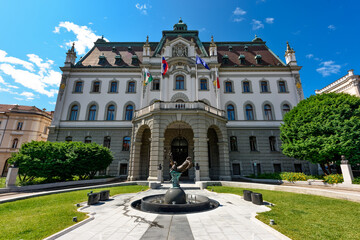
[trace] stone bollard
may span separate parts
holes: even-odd
[[[6,188],[15,187],[16,185],[16,180],[18,173],[19,168],[17,167],[9,167],[6,179]]]
[[[200,167],[198,163],[196,163],[195,170],[195,182],[201,181],[200,180]]]
[[[160,164],[158,165],[157,180],[158,182],[163,183],[163,176],[162,165]]]
[[[251,195],[252,193],[252,191],[247,190],[243,190],[243,196],[244,200],[248,201],[252,201]]]
[[[110,194],[110,190],[103,190],[105,191],[101,191],[100,194],[100,201],[104,201],[109,200]]]
[[[263,205],[263,201],[262,194],[258,193],[253,193],[255,192],[251,193],[251,199],[253,204],[259,205]]]
[[[98,203],[100,199],[100,193],[88,193],[88,203],[86,204],[91,205],[93,205]]]
[[[346,160],[344,155],[342,155],[341,158],[341,165],[340,165],[344,181],[343,184],[352,184],[353,179],[353,175],[352,171],[351,166],[348,162],[348,160]]]

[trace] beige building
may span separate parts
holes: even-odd
[[[8,105],[0,104],[0,172],[1,176],[6,176],[8,164],[7,160],[11,157],[12,153],[17,152],[23,143],[29,142],[33,140],[38,141],[46,141],[48,137],[48,127],[50,126],[52,118],[52,113],[39,109],[34,106]]]
[[[348,74],[344,76],[332,83],[319,90],[316,90],[315,93],[317,94],[334,92],[337,93],[346,93],[360,97],[360,76],[358,75],[354,75],[354,71],[352,69],[348,71]]]

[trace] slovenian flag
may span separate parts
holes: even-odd
[[[145,81],[144,79],[144,85],[146,85],[150,83],[153,79],[153,78],[148,69],[145,68],[144,77]]]
[[[201,64],[206,68],[209,70],[210,70],[210,69],[204,60],[202,59],[198,56],[196,56],[196,64]]]
[[[168,64],[164,57],[162,57],[162,66],[161,70],[162,76],[164,76],[168,70]]]

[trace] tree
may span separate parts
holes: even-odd
[[[89,178],[93,178],[97,171],[103,170],[109,166],[113,159],[112,155],[109,149],[95,143],[87,144],[79,142],[55,142],[31,141],[33,142],[23,144],[18,152],[12,156],[9,162],[12,163],[16,162],[19,167],[20,180],[24,182],[26,181],[30,181],[36,177],[41,177],[51,179],[57,176],[61,180],[71,179],[74,176],[78,176],[82,179]]]
[[[342,93],[330,93],[328,94],[314,95],[302,101],[288,113],[284,117],[284,124],[281,125],[281,133],[282,149],[284,154],[290,157],[309,161],[313,163],[319,163],[325,174],[328,174],[324,166],[333,162],[339,165],[341,159],[341,155],[345,155],[349,162],[353,164],[360,162],[360,98]]]

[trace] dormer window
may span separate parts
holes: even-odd
[[[116,47],[114,45],[112,48],[112,52],[116,52]]]
[[[101,65],[106,63],[106,56],[105,58],[104,54],[103,54],[99,56],[99,63],[97,64]]]
[[[246,44],[244,47],[245,52],[246,51],[248,51],[248,46]]]
[[[132,58],[132,65],[134,65],[138,64],[138,56],[137,55],[133,55]]]
[[[223,65],[224,64],[228,64],[229,60],[229,59],[228,55],[225,54],[222,58]]]
[[[245,64],[245,55],[241,54],[239,57],[240,64],[243,65]]]
[[[116,65],[120,65],[122,61],[122,59],[121,55],[116,55],[115,58],[115,63]]]
[[[228,48],[228,52],[229,50],[230,52],[233,50],[232,46],[229,46]]]
[[[256,64],[261,64],[262,60],[262,56],[261,55],[257,55],[255,56],[256,62]]]
[[[128,51],[131,52],[132,51],[132,47],[130,46],[128,46]]]

